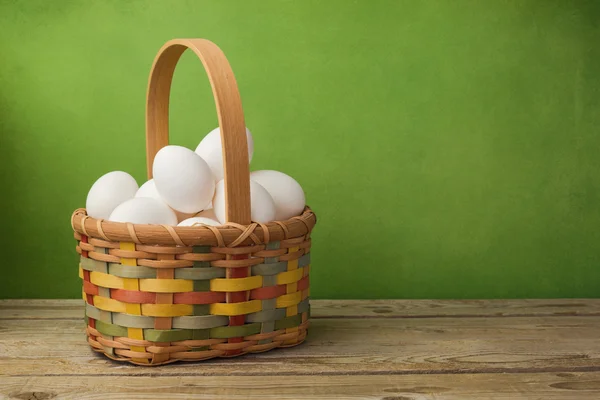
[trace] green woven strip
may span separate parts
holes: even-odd
[[[86,304],[86,315],[97,320],[100,320],[107,323],[111,323],[111,319],[113,324],[128,328],[150,328],[154,327],[155,317],[130,315],[130,314],[113,313],[101,310],[91,305]]]
[[[309,309],[309,300],[308,298],[302,301],[297,305],[299,315],[301,313],[307,312]]]
[[[193,249],[193,253],[200,253],[202,254],[211,253],[211,247],[209,246],[194,246]]]
[[[106,271],[106,262],[99,261],[89,258],[83,257],[83,255],[80,259],[80,263],[83,270],[91,271],[104,272]]]
[[[210,313],[210,305],[208,304],[194,304],[193,307],[193,315],[196,316],[200,316],[209,315]]]
[[[217,327],[210,329],[176,329],[166,330],[144,329],[144,339],[154,342],[172,342],[192,339],[197,340],[212,338],[225,339],[237,337],[241,337],[260,333],[261,328],[261,324],[256,323],[237,326],[231,326]],[[96,328],[101,334],[109,336],[127,336],[127,328],[122,326],[106,323],[102,321],[96,321]],[[286,321],[291,318],[287,318],[279,321],[285,321],[285,326],[293,326],[291,321]]]
[[[152,279],[156,278],[156,270],[157,269],[143,266],[130,266],[124,265],[117,263],[109,263],[108,268],[109,274],[120,277],[125,278],[144,279],[148,278]]]
[[[280,248],[280,242],[278,241],[275,241],[267,243],[266,248],[266,250],[275,250]]]
[[[208,329],[216,327],[225,326],[229,324],[229,319],[227,316],[209,315],[202,315],[200,316],[189,316],[173,317],[172,323],[172,327],[178,329]]]
[[[285,329],[287,328],[298,327],[302,322],[302,317],[299,313],[297,315],[284,318],[279,320],[275,322],[275,330]]]
[[[172,342],[177,341],[188,340],[192,338],[192,330],[186,329],[157,330],[153,329],[144,329],[144,339],[155,342]]]
[[[91,318],[96,319],[96,320],[100,319],[101,311],[101,310],[97,308],[86,303],[85,312],[85,316]]]
[[[205,340],[210,338],[210,329],[197,329],[195,330],[191,330],[192,334],[191,340]]]
[[[147,316],[140,316],[128,314],[117,313],[113,313],[113,323],[122,326],[130,328],[150,328],[154,327],[155,318]]]
[[[246,317],[246,321],[250,323],[259,323],[271,321],[275,321],[286,317],[286,309],[271,309],[269,310],[265,310],[254,313],[248,314]]]
[[[299,258],[298,261],[298,267],[304,267],[310,264],[310,253],[307,253]]]
[[[198,267],[194,266],[189,268],[179,268],[175,269],[175,279],[202,280],[208,280],[218,278],[224,278],[226,274],[225,268],[211,267],[206,268],[204,267]]]
[[[248,324],[237,326],[228,326],[213,328],[210,331],[210,338],[226,339],[231,338],[237,337],[241,337],[255,334],[260,333],[261,328],[261,324],[257,323]]]
[[[261,324],[261,333],[269,333],[274,331],[275,327],[275,319],[271,319],[273,320],[266,321]],[[262,301],[262,308],[263,312],[268,311],[276,310],[276,299],[268,299]],[[276,283],[276,276],[267,276],[263,278],[265,286],[267,285],[271,286]],[[258,344],[267,344],[272,342],[272,338],[267,339],[259,340]],[[283,318],[285,315],[285,309],[280,309],[283,313]]]
[[[281,242],[277,241],[275,242],[271,242],[266,245],[266,250],[276,250],[280,248],[280,243]],[[275,263],[279,261],[279,257],[266,257],[264,261],[265,264],[270,264]]]
[[[278,262],[266,264],[266,263],[259,264],[251,267],[252,275],[260,275],[264,276],[275,275],[279,273],[287,271],[287,261],[278,261]]]
[[[95,270],[101,272],[105,273],[108,273],[108,264],[107,262],[97,261],[96,265],[98,269]],[[101,254],[108,254],[108,250],[106,248],[98,247],[94,247],[94,251]]]
[[[108,323],[113,323],[112,319],[113,313],[108,311],[101,310],[97,308],[86,303],[86,315],[91,318]]]
[[[108,311],[100,310],[100,315],[99,320],[106,323],[112,324],[112,317],[113,313]],[[99,296],[107,298],[111,298],[111,288],[98,287],[98,292]],[[96,264],[99,272],[108,273],[108,263],[104,262],[99,262],[101,263]],[[114,356],[114,348],[106,345],[102,345],[103,348],[106,354]],[[108,249],[100,247],[95,247],[95,252],[103,254],[108,254]],[[104,339],[113,341],[114,337],[109,335],[101,334]]]
[[[194,292],[210,292],[210,281],[208,280],[194,280],[193,283],[193,288]]]
[[[102,321],[96,320],[96,329],[101,333],[110,336],[127,336],[127,328],[113,324],[106,323]]]

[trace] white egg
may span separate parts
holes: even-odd
[[[299,183],[291,177],[281,172],[272,170],[263,170],[251,172],[251,180],[259,184],[264,187],[274,200],[276,211],[275,220],[282,221],[301,214],[305,207],[305,195],[303,190]]]
[[[222,146],[220,128],[217,127],[202,139],[195,151],[199,155],[207,162],[211,169],[214,176],[215,181],[218,181],[224,178]],[[253,138],[250,131],[246,128],[246,137],[248,145],[248,151],[249,161],[253,160],[252,159],[254,147]]]
[[[177,225],[177,218],[174,212],[163,202],[154,198],[144,197],[136,197],[126,201],[115,208],[109,218],[110,221],[119,222],[128,222],[136,224],[154,224]]]
[[[150,179],[142,185],[134,197],[147,197],[156,199],[164,202],[157,190],[154,181],[154,179]],[[180,222],[191,217],[195,216],[196,212],[190,213],[183,213],[173,209],[177,217],[178,222]]]
[[[156,188],[155,184],[154,179],[150,179],[141,186],[138,190],[135,195],[135,197],[147,197],[154,198],[159,200],[163,200],[162,199]]]
[[[273,200],[265,188],[255,182],[251,181],[250,184],[251,206],[251,217],[252,221],[257,222],[264,223],[272,221],[275,219],[275,205]],[[225,194],[224,179],[218,182],[213,200],[214,212],[217,218],[221,223],[225,223]]]
[[[156,155],[153,166],[153,175],[156,188],[161,198],[173,209],[183,213],[196,213],[206,208],[214,194],[215,184],[210,167],[199,155],[184,147],[171,145],[163,148]]]
[[[121,171],[114,171],[106,174],[99,178],[92,186],[88,194],[86,201],[86,207],[88,216],[99,219],[108,219],[111,213],[118,205],[127,200],[133,198],[138,188],[137,181],[130,175]]]
[[[202,225],[217,226],[221,225],[219,222],[213,219],[206,218],[202,217],[193,217],[185,220],[179,223],[178,226],[187,226]]]

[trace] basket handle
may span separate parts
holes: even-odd
[[[150,75],[147,94],[146,117],[146,148],[148,177],[152,179],[152,167],[155,156],[160,149],[168,144],[169,97],[173,74],[178,61],[186,49],[192,50],[202,62],[209,79],[215,101],[222,141],[224,166],[226,221],[247,225],[251,223],[250,200],[250,177],[246,129],[241,100],[234,75],[225,56],[218,46],[208,40],[200,39],[175,39],[167,42],[159,51],[154,61]]]

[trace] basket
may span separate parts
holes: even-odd
[[[175,66],[184,51],[189,48],[200,58],[210,80],[222,135],[225,177],[226,216],[228,223],[218,227],[178,227],[110,222],[89,217],[84,209],[75,210],[71,219],[80,257],[80,275],[83,280],[87,337],[92,349],[114,359],[140,365],[158,365],[181,361],[197,361],[220,357],[229,357],[298,345],[306,339],[310,309],[309,301],[310,233],[316,222],[315,214],[307,207],[301,216],[265,224],[251,222],[248,155],[242,104],[232,70],[222,51],[212,42],[201,39],[176,39],[166,43],[155,58],[149,79],[146,113],[147,175],[152,178],[152,164],[157,151],[168,144],[168,111],[170,87]]]

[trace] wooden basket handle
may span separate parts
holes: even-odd
[[[152,167],[155,156],[160,149],[168,144],[169,98],[173,74],[178,61],[186,49],[192,50],[201,61],[207,73],[214,96],[222,140],[224,167],[226,214],[226,221],[247,225],[251,223],[250,192],[250,177],[246,128],[241,101],[235,78],[227,59],[218,46],[208,40],[200,39],[174,39],[166,43],[159,51],[154,61],[150,75],[147,95],[146,118],[146,145],[148,178],[152,178]]]

